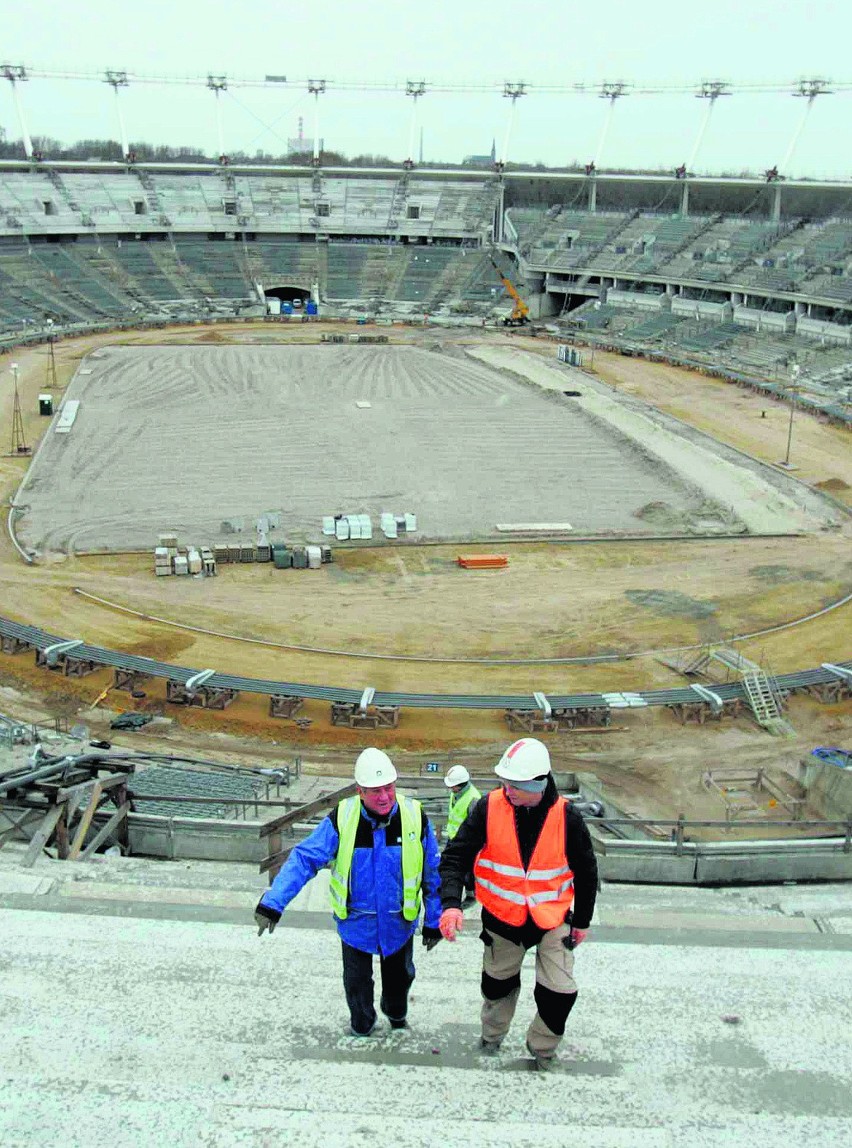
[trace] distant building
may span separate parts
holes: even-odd
[[[298,135],[287,139],[288,154],[313,154],[313,138],[304,136],[304,124],[303,117],[298,117]],[[324,139],[319,139],[319,149],[321,153],[324,149]]]
[[[471,155],[465,156],[462,162],[464,166],[479,168],[490,168],[496,163],[496,141],[493,140],[490,154],[486,155]]]

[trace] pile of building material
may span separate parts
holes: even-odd
[[[412,513],[396,514],[392,512],[382,512],[380,520],[380,526],[386,538],[392,539],[396,538],[401,534],[413,533],[417,531],[417,522],[416,515]]]
[[[337,538],[340,542],[352,539],[372,539],[372,522],[369,514],[338,514],[322,517],[322,529],[323,535]]]
[[[390,338],[386,335],[356,334],[358,333],[321,333],[321,342],[332,343],[383,344],[387,344]]]
[[[319,569],[322,565],[331,563],[333,559],[331,548],[327,546],[310,545],[289,547],[282,543],[275,543],[272,547],[272,561],[277,569],[293,568],[298,569]]]
[[[461,555],[457,557],[457,564],[464,569],[496,569],[508,566],[508,558],[502,555],[476,554],[478,555]]]
[[[580,368],[583,364],[582,352],[577,348],[569,345],[561,344],[557,346],[557,357],[558,361]]]
[[[211,550],[206,547],[180,547],[176,534],[161,534],[158,538],[158,544],[154,551],[155,566],[154,571],[157,577],[172,575],[216,576],[216,560]]]
[[[339,514],[324,516],[322,520],[322,531],[325,536],[334,536],[339,541],[373,539],[373,526],[370,514],[360,513],[358,514]],[[380,517],[380,528],[386,538],[396,538],[401,534],[417,532],[417,519],[415,514],[410,513],[398,514],[391,512],[383,512]]]

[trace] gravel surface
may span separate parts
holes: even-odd
[[[696,449],[656,423],[652,433],[636,434],[637,406],[599,396],[588,386],[580,398],[566,398],[551,386],[549,394],[518,375],[518,363],[532,362],[530,379],[551,368],[523,352],[494,351],[486,365],[454,350],[432,351],[411,347],[239,346],[101,348],[84,360],[66,394],[82,404],[70,435],[46,434],[18,501],[28,508],[17,526],[21,543],[41,552],[153,547],[159,531],[176,530],[184,542],[207,544],[225,540],[224,520],[243,521],[245,539],[254,537],[254,520],[268,510],[281,512],[280,538],[292,541],[319,540],[322,514],[370,512],[377,530],[381,511],[416,512],[420,538],[497,539],[496,523],[571,523],[577,534],[715,533],[742,530],[733,484],[718,497],[693,463]]]

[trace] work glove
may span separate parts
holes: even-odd
[[[448,908],[442,912],[439,926],[442,937],[449,942],[455,942],[458,933],[462,932],[464,917],[461,909],[455,908]]]
[[[430,951],[441,941],[442,937],[440,929],[423,926],[422,931],[422,945],[426,948],[427,952]]]
[[[258,928],[258,936],[261,936],[268,930],[271,935],[280,919],[281,914],[275,910],[264,906],[261,902],[256,909],[254,915]]]

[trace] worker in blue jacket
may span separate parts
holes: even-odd
[[[373,991],[373,955],[379,955],[382,987],[380,1007],[394,1029],[405,1028],[409,990],[414,979],[413,940],[421,910],[425,907],[421,941],[429,952],[442,938],[438,927],[441,913],[438,870],[439,854],[434,831],[419,802],[395,794],[396,770],[387,754],[376,748],[364,749],[354,765],[357,795],[343,800],[290,855],[255,910],[259,936],[274,929],[286,907],[323,866],[330,865],[329,895],[342,945],[344,990],[349,1008],[352,1035],[368,1037],[377,1025]]]

